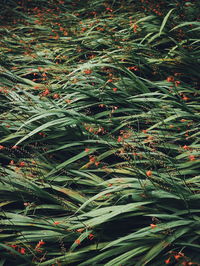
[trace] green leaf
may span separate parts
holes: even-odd
[[[161,25],[159,32],[159,34],[160,36],[162,32],[171,14],[174,10],[174,8],[170,10],[164,18]]]

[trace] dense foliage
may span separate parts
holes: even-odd
[[[98,0],[78,1],[60,0],[54,1],[38,0],[10,1],[0,2],[0,104],[1,108],[0,121],[0,192],[1,222],[0,265],[96,265],[117,266],[167,265],[200,265],[200,209],[198,204],[200,187],[200,144],[199,137],[200,117],[199,72],[200,66],[198,1],[113,1]]]

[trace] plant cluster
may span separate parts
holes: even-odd
[[[10,1],[1,2],[0,18],[2,22],[0,28],[0,161],[0,195],[1,265],[96,265],[117,266],[170,265],[200,265],[200,222],[198,201],[200,197],[200,177],[199,172],[200,156],[199,127],[200,123],[199,66],[199,36],[198,1],[120,1],[104,1],[100,0],[76,1],[61,0],[53,1]]]

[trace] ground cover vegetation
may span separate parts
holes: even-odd
[[[199,206],[200,176],[199,172],[200,156],[199,128],[200,124],[199,66],[199,33],[200,29],[198,1],[150,1],[145,0],[135,1],[105,1],[100,0],[76,1],[59,0],[51,1],[42,0],[10,1],[0,2],[0,104],[1,108],[0,119],[0,204],[1,210],[0,233],[0,265],[104,265],[108,266],[119,265],[200,265],[200,227]]]

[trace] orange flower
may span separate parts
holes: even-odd
[[[42,94],[42,96],[46,96],[51,92],[47,89],[45,89],[45,90]]]
[[[76,242],[75,243],[78,245],[82,242],[78,239],[74,241]]]
[[[188,101],[190,98],[184,95],[182,98],[184,101]]]
[[[69,104],[73,101],[69,99],[66,99],[65,102]]]
[[[88,69],[84,70],[83,72],[88,75],[92,73],[92,70]]]
[[[190,155],[189,158],[190,161],[195,161],[196,159],[194,155]]]
[[[40,241],[39,242],[38,244],[40,245],[40,246],[45,244],[46,243],[42,240]]]
[[[15,169],[15,172],[19,172],[20,168],[19,167],[15,167],[14,171]]]
[[[19,147],[15,145],[11,147],[13,148],[11,149],[17,149]]]
[[[134,24],[133,29],[134,33],[136,33],[138,28],[138,25],[136,24]]]
[[[114,11],[110,8],[108,7],[107,7],[106,10],[112,12]]]
[[[4,149],[5,147],[1,145],[0,146],[0,150]]]
[[[22,254],[25,254],[26,252],[25,248],[21,248],[19,252]]]
[[[165,259],[165,264],[169,264],[170,263],[170,259],[169,257],[166,261]]]
[[[78,228],[80,229],[75,230],[80,233],[84,231],[86,229],[82,228]]]
[[[153,171],[149,170],[147,172],[146,170],[146,174],[148,177],[152,176],[152,172]]]
[[[89,152],[91,150],[89,148],[85,148],[85,152]]]
[[[121,142],[123,139],[120,135],[117,140],[117,142]]]
[[[131,66],[133,67],[128,67],[129,70],[134,70],[135,71],[139,70],[137,66]]]
[[[55,221],[54,224],[57,225],[61,223],[59,221]]]
[[[53,96],[54,99],[56,99],[60,98],[59,94],[55,93]]]
[[[117,90],[117,88],[113,88],[113,91],[116,92]]]
[[[189,150],[191,148],[189,146],[185,145],[183,147],[184,150]]]
[[[90,239],[88,240],[93,240],[94,236],[91,232],[88,237]]]
[[[95,162],[95,166],[98,166],[100,163],[101,162]]]
[[[95,163],[96,159],[96,157],[92,155],[89,156],[90,159],[89,159],[91,163]]]
[[[37,249],[41,247],[41,246],[45,244],[46,243],[42,240],[40,240],[36,246],[35,249]]]
[[[13,244],[14,245],[8,245],[11,247],[15,249],[16,247],[17,249],[17,245]]]
[[[174,81],[174,77],[173,76],[169,76],[169,78],[168,76],[166,80],[169,82],[173,82]]]
[[[47,136],[44,134],[46,133],[41,132],[38,133],[38,134],[43,137]]]
[[[150,224],[151,229],[153,229],[157,227],[157,225],[155,224]]]
[[[177,260],[182,257],[181,256],[179,253],[178,255],[174,255],[174,258]]]
[[[182,82],[179,81],[175,81],[175,86],[177,86]]]
[[[24,163],[23,161],[19,163],[20,168],[21,167],[25,166],[25,161]]]
[[[174,258],[177,260],[182,257],[184,257],[184,253],[179,252],[178,254],[174,255]]]
[[[58,40],[60,38],[58,34],[56,34],[56,36],[52,37],[56,40]]]

